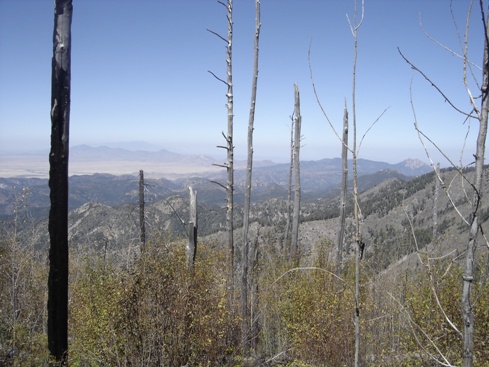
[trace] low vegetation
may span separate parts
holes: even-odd
[[[149,244],[145,253],[136,256],[127,251],[127,257],[110,262],[103,252],[86,246],[80,246],[72,251],[70,261],[69,366],[242,366],[246,365],[323,366],[351,365],[354,357],[354,263],[349,259],[340,278],[334,275],[335,265],[328,260],[334,244],[327,240],[317,244],[306,262],[296,269],[269,237],[261,247],[258,264],[254,271],[258,280],[255,292],[256,301],[252,360],[242,358],[238,295],[228,293],[225,248],[217,242],[201,241],[194,271],[188,271],[185,264],[184,242],[168,238]],[[380,272],[374,267],[374,257],[362,261],[362,361],[363,366],[426,366],[436,360],[458,365],[460,361],[462,341],[457,331],[461,328],[459,299],[462,269],[455,255],[437,259],[434,245],[423,254],[414,255],[416,266],[392,266]],[[15,237],[4,235],[0,248],[0,365],[44,365],[48,359],[46,334],[47,270],[45,255],[17,242]],[[486,284],[486,258],[478,259],[479,280],[475,284],[474,308],[478,327],[476,333],[475,361],[477,366],[489,366],[487,346],[489,342],[489,295]],[[409,236],[399,237],[399,241],[409,241]]]

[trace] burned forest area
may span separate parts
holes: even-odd
[[[397,48],[399,61],[412,74],[410,95],[413,129],[429,164],[411,158],[396,164],[364,159],[370,132],[378,128],[390,108],[384,105],[368,127],[361,124],[363,110],[357,108],[357,83],[357,55],[362,55],[365,1],[352,0],[352,11],[345,17],[351,37],[351,91],[342,108],[342,126],[329,119],[327,104],[320,96],[309,47],[308,64],[309,85],[290,84],[290,134],[288,163],[276,163],[254,157],[255,117],[269,101],[260,93],[261,63],[268,43],[261,44],[267,18],[262,18],[260,0],[254,0],[249,43],[254,45],[250,65],[249,115],[243,116],[242,93],[234,93],[233,66],[244,60],[233,55],[242,40],[235,30],[233,0],[216,1],[222,20],[220,31],[206,29],[210,41],[224,45],[220,72],[209,71],[209,80],[221,86],[224,105],[218,149],[226,158],[218,161],[210,156],[89,146],[70,146],[70,117],[79,122],[76,92],[71,95],[72,69],[72,17],[76,23],[76,0],[55,0],[51,72],[51,137],[49,153],[8,156],[0,176],[0,366],[287,366],[291,367],[354,366],[489,366],[489,242],[486,237],[489,215],[489,168],[484,162],[489,108],[489,82],[488,13],[483,0],[469,0],[465,23],[458,25],[449,0],[460,48],[457,52],[427,36],[460,62],[465,110],[458,107],[405,50]],[[435,91],[472,132],[460,137],[464,158],[451,158],[418,123],[412,86],[415,76]],[[303,160],[304,128],[309,122],[310,99],[335,138],[339,158]],[[483,53],[482,67],[469,58],[469,27],[477,17],[484,44],[470,45]],[[235,115],[247,137],[238,143],[247,150],[237,160]],[[73,53],[73,64],[82,59],[77,51]],[[440,167],[432,151],[444,160]]]

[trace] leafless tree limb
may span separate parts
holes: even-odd
[[[462,60],[466,60],[469,64],[476,68],[482,71],[481,67],[466,58],[466,56],[460,54],[455,51],[439,41],[430,34],[427,31],[424,27],[422,20],[421,15],[419,15],[419,21],[420,27],[424,34],[433,42],[454,56]],[[462,50],[465,50],[465,47],[462,47],[462,43],[460,35],[458,28],[458,26],[455,21],[455,17],[454,16],[452,8],[452,18],[454,21],[455,27],[456,27],[459,38],[460,45]],[[452,3],[453,1],[450,2],[450,7],[452,7]]]
[[[454,105],[451,101],[443,92],[431,79],[404,56],[399,47],[398,51],[401,56],[410,66],[410,67],[424,77],[426,81],[428,81],[439,93],[445,100],[446,102],[450,104],[454,110],[465,116],[472,118],[478,118],[470,113],[467,113],[463,111]],[[474,108],[476,113],[478,113],[478,111]]]
[[[216,36],[222,40],[226,43],[229,41],[218,33],[209,29],[206,29],[207,31]]]
[[[458,166],[454,164],[450,158],[440,149],[436,143],[422,131],[420,130],[417,119],[416,111],[414,106],[414,102],[412,94],[412,80],[411,78],[410,93],[410,101],[413,114],[414,122],[414,127],[418,134],[418,137],[432,168],[444,191],[451,203],[454,209],[462,220],[468,225],[468,222],[458,208],[450,194],[450,193],[436,168],[429,152],[423,139],[426,139],[451,165],[472,187],[475,191],[475,186],[468,179]]]
[[[227,189],[226,186],[216,181],[211,180],[210,182],[218,185],[224,189],[226,190]]]
[[[342,140],[340,136],[333,125],[326,112],[318,96],[313,76],[313,72],[311,62],[311,46],[310,44],[308,51],[308,66],[309,64],[310,77],[313,89],[314,94],[317,102],[321,110],[323,115],[333,131],[338,139],[338,140],[342,142]]]
[[[383,111],[377,118],[370,126],[363,135],[359,143],[359,145],[357,151],[359,154],[360,150],[360,149],[364,139],[368,133],[374,126],[382,117],[387,111],[389,108],[388,106],[387,108],[383,110]]]
[[[433,340],[412,318],[408,310],[402,305],[400,301],[389,292],[385,292],[397,303],[406,316],[412,329],[413,335],[415,338],[418,345],[426,352],[429,357],[439,364],[443,366],[451,367],[455,367],[450,363],[446,357],[441,351]],[[429,342],[435,349],[443,360],[442,361],[438,358],[427,350],[423,344],[419,339],[418,335],[413,328],[414,325]]]
[[[226,85],[227,87],[228,85],[228,83],[224,80],[219,77],[214,73],[212,71],[208,70],[209,73],[213,76],[214,76],[214,78],[220,81]]]

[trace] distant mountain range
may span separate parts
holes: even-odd
[[[147,200],[153,202],[175,196],[188,196],[187,186],[192,186],[199,192],[199,202],[209,205],[222,206],[225,201],[225,191],[219,186],[211,181],[226,183],[226,171],[222,168],[211,165],[216,161],[209,156],[198,156],[182,155],[165,150],[153,151],[133,151],[119,148],[99,147],[95,148],[83,145],[71,148],[70,166],[75,166],[74,171],[87,172],[91,174],[72,174],[70,180],[69,208],[75,209],[88,202],[97,202],[105,205],[116,206],[137,201],[138,179],[139,168],[144,170],[147,187]],[[49,208],[49,192],[47,176],[40,178],[34,166],[16,177],[0,178],[0,216],[8,216],[13,213],[23,187],[27,187],[29,192],[28,203],[32,215],[39,217],[46,215]],[[311,200],[338,195],[341,178],[341,159],[335,158],[301,162],[301,184],[304,200]],[[431,171],[430,167],[422,162],[410,159],[396,164],[359,159],[358,164],[359,183],[361,191],[393,178],[406,181]],[[286,198],[289,179],[289,164],[278,164],[267,160],[254,163],[252,201],[263,202],[273,198]],[[235,201],[238,206],[243,200],[246,172],[243,164],[237,164],[235,172]],[[36,161],[28,157],[22,161],[36,165]],[[128,172],[131,174],[112,174],[116,171]],[[350,180],[352,171],[350,160],[349,165]]]
[[[105,146],[93,147],[86,145],[81,145],[70,148],[70,176],[103,173],[115,175],[136,175],[143,169],[147,178],[158,178],[175,179],[189,177],[204,177],[218,179],[225,176],[225,170],[217,165],[225,163],[206,155],[190,155],[180,154],[163,149],[155,150],[136,150]],[[35,152],[31,153],[1,153],[0,177],[47,178],[49,170],[47,152]],[[301,161],[302,188],[306,191],[318,185],[329,185],[340,181],[341,163],[340,157],[315,161]],[[396,164],[359,159],[358,164],[358,175],[374,173],[385,169],[394,170],[407,176],[418,176],[430,171],[430,167],[419,160],[408,159]],[[275,183],[282,186],[288,184],[289,164],[280,164],[267,160],[254,162],[254,179],[258,185],[263,181],[267,183]],[[235,161],[236,183],[238,184],[245,179],[245,161]],[[146,146],[142,143],[134,142],[128,146],[135,148]],[[349,170],[351,175],[351,160]]]

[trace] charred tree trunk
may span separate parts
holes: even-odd
[[[141,251],[145,250],[146,241],[145,220],[145,211],[144,188],[144,174],[143,170],[140,170],[139,189],[139,215],[140,229],[140,233]]]
[[[343,251],[345,228],[346,213],[347,193],[348,169],[348,113],[346,105],[346,101],[345,103],[343,125],[342,150],[342,182],[341,189],[340,212],[340,228],[338,233],[337,256],[337,264],[336,273],[339,277],[341,271],[343,259]]]
[[[301,191],[300,180],[300,149],[301,127],[300,101],[300,97],[298,85],[294,84],[295,107],[294,110],[295,121],[294,126],[294,158],[293,162],[294,168],[294,201],[292,223],[291,255],[292,261],[298,264],[299,260],[299,249],[298,238],[299,232],[300,210]]]
[[[193,188],[189,186],[190,204],[189,217],[189,221],[187,225],[187,234],[188,234],[186,250],[186,256],[187,268],[193,268],[195,262],[197,250],[197,232],[198,228],[197,207],[197,192],[193,190]]]
[[[57,365],[67,365],[68,351],[68,177],[69,143],[70,96],[71,76],[71,38],[72,0],[56,0],[53,39],[52,78],[51,113],[51,149],[49,157],[50,164],[49,181],[51,206],[49,216],[49,228],[50,242],[49,259],[50,263],[48,285],[48,342],[50,354],[55,360]]]
[[[251,97],[248,130],[248,145],[247,168],[245,193],[243,215],[243,232],[242,255],[242,273],[241,296],[242,326],[242,344],[244,349],[245,355],[249,352],[249,342],[250,332],[252,327],[250,318],[251,312],[248,305],[248,299],[250,259],[250,251],[253,255],[256,251],[254,245],[250,246],[250,242],[248,237],[250,210],[252,179],[253,149],[253,135],[258,73],[259,40],[260,28],[260,0],[256,0],[256,23],[254,47],[254,65],[252,82]]]

